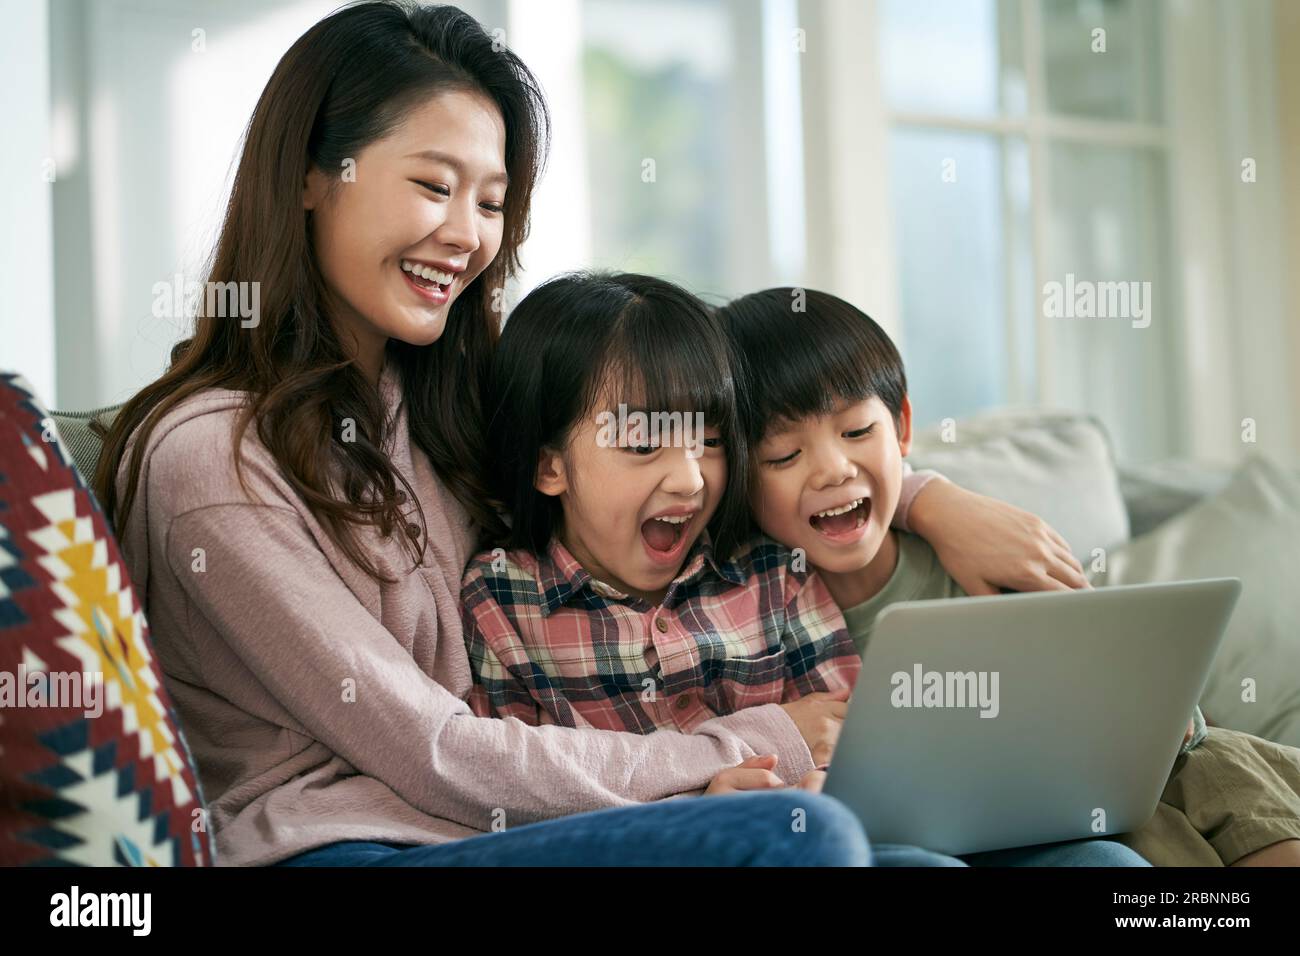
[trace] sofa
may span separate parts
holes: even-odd
[[[1300,747],[1300,602],[1295,591],[1296,568],[1300,566],[1300,473],[1263,457],[1249,457],[1237,468],[1207,468],[1180,461],[1132,468],[1117,464],[1104,426],[1087,414],[1008,408],[918,431],[911,459],[916,468],[932,467],[970,489],[995,496],[1040,514],[1066,537],[1096,586],[1217,576],[1242,577],[1242,596],[1201,702],[1208,721]],[[0,741],[6,755],[0,812],[0,863],[211,863],[197,778],[148,645],[147,624],[127,580],[111,598],[126,610],[118,639],[135,647],[137,669],[149,698],[166,750],[166,774],[158,770],[158,755],[139,745],[139,727],[127,707],[98,743],[70,756],[65,742],[50,743],[49,727],[0,724]],[[39,479],[77,498],[76,519],[89,524],[99,567],[120,567],[116,545],[82,476],[92,474],[101,448],[90,422],[111,422],[119,406],[83,412],[46,412],[19,378],[0,375],[0,391],[10,389],[11,405],[0,407],[0,480],[15,456],[48,458]],[[13,610],[15,547],[31,530],[17,525],[46,518],[19,515],[0,497],[0,651],[16,663],[20,632]],[[83,788],[88,758],[93,768],[118,759],[116,792],[110,797]],[[22,746],[37,775],[16,773],[8,755]],[[40,638],[50,648],[67,639],[62,618]],[[67,726],[86,723],[64,713]],[[39,584],[58,592],[57,580]]]

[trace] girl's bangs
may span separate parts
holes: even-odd
[[[736,421],[735,389],[730,369],[732,362],[726,343],[716,331],[680,316],[678,322],[660,313],[653,322],[629,320],[610,338],[605,356],[592,375],[588,385],[585,405],[591,414],[606,411],[617,414],[620,403],[630,410],[689,414],[702,413],[709,425],[729,430]]]

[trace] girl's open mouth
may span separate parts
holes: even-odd
[[[680,561],[689,538],[687,531],[695,515],[685,514],[683,515],[667,515],[649,519],[641,524],[641,534],[646,551],[655,563],[667,565]]]
[[[858,536],[866,524],[870,515],[871,501],[870,497],[863,497],[839,507],[831,509],[812,515],[809,520],[810,525],[820,534],[833,540],[851,540]]]

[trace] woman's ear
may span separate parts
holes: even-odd
[[[554,497],[560,495],[568,489],[567,478],[563,458],[560,452],[544,447],[539,454],[538,465],[535,478],[535,488],[543,494]]]
[[[304,176],[303,205],[304,210],[314,210],[323,200],[328,190],[327,178],[317,167],[312,166]]]
[[[905,457],[909,454],[912,442],[912,411],[909,398],[904,394],[897,422],[897,432],[901,455]]]

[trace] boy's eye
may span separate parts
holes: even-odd
[[[844,435],[848,438],[857,438],[872,434],[875,426],[875,422],[865,427],[845,432]]]

